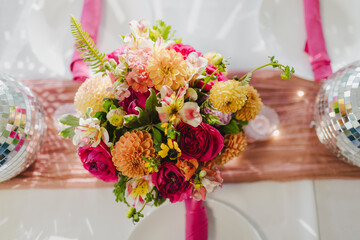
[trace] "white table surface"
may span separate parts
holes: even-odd
[[[245,214],[257,228],[265,240],[333,240],[339,239],[354,240],[360,237],[360,189],[358,180],[330,180],[314,181],[306,180],[290,182],[266,182],[227,184],[209,197],[226,203]],[[239,70],[250,69],[267,61],[268,52],[258,30],[258,11],[262,0],[245,1],[227,0],[219,5],[218,1],[167,1],[163,0],[121,1],[106,0],[103,12],[103,23],[99,36],[99,49],[108,52],[117,47],[119,42],[116,34],[128,32],[127,21],[141,17],[152,19],[163,18],[177,29],[177,36],[183,37],[183,41],[203,51],[219,51],[225,56],[232,56],[230,68]],[[111,188],[103,189],[62,189],[0,190],[0,239],[47,239],[51,240],[98,239],[127,239],[134,226],[125,216],[126,210],[124,205],[115,203]],[[9,21],[0,21],[0,71],[4,71],[21,78],[50,78],[57,79],[72,78],[68,69],[72,51],[72,41],[70,33],[67,28],[70,13],[79,17],[82,1],[69,0],[55,1],[20,0],[16,1],[0,0],[0,17]]]

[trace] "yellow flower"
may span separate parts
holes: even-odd
[[[246,100],[247,88],[239,82],[235,80],[229,80],[215,83],[210,92],[210,100],[213,106],[218,110],[222,112],[227,113],[235,112],[241,109],[244,105]]]
[[[149,59],[148,64],[146,70],[148,73],[154,84],[156,89],[160,90],[162,86],[166,85],[170,87],[174,90],[176,90],[180,87],[184,85],[185,77],[187,73],[186,71],[187,67],[187,63],[183,58],[182,54],[177,52],[173,49],[169,50],[162,48],[161,50],[155,51],[151,58]]]
[[[161,146],[160,146],[162,150],[161,150],[157,153],[163,158],[169,157],[171,159],[169,160],[174,160],[181,156],[181,151],[179,147],[178,148],[178,144],[176,141],[172,141],[172,139],[168,138],[167,141],[167,145],[163,143],[162,142]]]
[[[245,121],[249,121],[255,118],[259,113],[263,104],[259,95],[256,89],[249,85],[246,85],[247,91],[247,99],[244,106],[238,111],[236,113],[235,118],[238,120]]]
[[[84,117],[88,107],[91,107],[93,110],[91,114],[92,115],[99,111],[103,111],[103,106],[102,108],[104,98],[113,98],[114,94],[106,90],[108,88],[112,86],[111,81],[109,77],[104,77],[100,75],[90,78],[86,79],[86,80],[79,88],[75,96],[74,100],[74,104],[77,111]]]

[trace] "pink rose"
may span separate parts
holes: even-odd
[[[213,74],[218,77],[217,78],[215,81],[213,81],[209,83],[208,82],[204,88],[205,91],[210,91],[212,87],[216,82],[216,81],[226,81],[228,80],[226,76],[225,77],[221,71],[217,72],[219,73]],[[207,75],[211,75],[217,69],[214,65],[208,64],[206,68],[206,73]],[[201,88],[204,84],[205,83],[201,80],[199,80],[197,85]]]
[[[124,45],[120,47],[115,50],[109,54],[107,54],[107,58],[110,59],[114,59],[118,65],[119,63],[119,56],[124,54],[126,49],[129,47],[126,45]]]
[[[138,111],[134,109],[137,107],[145,108],[147,98],[149,97],[150,93],[150,91],[147,91],[143,93],[134,91],[132,88],[129,88],[130,94],[131,95],[123,100],[124,101],[119,102],[119,106],[124,108],[122,109],[128,114],[134,114],[138,115]]]
[[[201,162],[208,161],[216,157],[222,149],[224,145],[224,139],[218,130],[214,128],[210,125],[202,122],[198,127],[193,127],[185,123],[181,122],[177,128],[181,135],[180,136],[179,146],[182,152],[181,157],[185,159],[190,159],[194,158]]]
[[[174,163],[169,162],[165,162],[159,167],[159,171],[152,174],[152,181],[153,183],[159,191],[161,197],[165,198],[169,198],[172,203],[185,200],[191,195],[193,187],[188,181],[186,181],[184,176]]]
[[[197,52],[193,47],[189,45],[185,45],[181,43],[176,43],[178,44],[175,44],[170,48],[173,49],[177,52],[180,52],[183,56],[184,60],[186,59],[191,52],[195,52],[199,55],[197,56],[201,56],[201,52]]]
[[[78,154],[83,164],[84,168],[90,172],[94,176],[106,182],[118,182],[118,176],[115,167],[112,161],[112,157],[107,146],[102,142],[96,147],[91,147],[91,145],[87,145],[78,149]]]

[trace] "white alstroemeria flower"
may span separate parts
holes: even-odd
[[[195,70],[194,72],[200,74],[202,74],[206,69],[207,63],[208,65],[208,61],[206,58],[198,56],[199,55],[195,52],[191,52],[188,56],[186,60],[188,67]]]
[[[171,47],[171,46],[175,44],[175,41],[173,40],[163,41],[165,40],[160,37],[158,37],[154,45],[154,50],[157,51],[158,51],[164,48],[167,49]]]
[[[91,144],[92,147],[95,147],[100,144],[101,140],[102,139],[105,144],[109,147],[113,144],[109,141],[109,135],[106,129],[105,128],[100,126],[100,121],[96,118],[90,118],[86,119],[80,118],[79,122],[79,126],[75,128],[75,135],[73,138],[73,143],[75,146],[79,146],[81,147],[86,145]]]
[[[133,37],[135,36],[131,34],[127,34],[123,39],[124,43],[128,45],[129,49],[146,49],[148,48],[153,49],[154,47],[154,42],[150,39],[143,37]]]
[[[152,182],[151,175],[146,175],[146,176],[139,178],[134,178],[130,180],[126,183],[125,198],[129,205],[133,207],[137,207],[141,208],[144,204],[145,202],[146,194],[150,192],[153,189],[154,185]]]
[[[129,23],[132,34],[137,38],[140,37],[144,38],[148,38],[149,32],[150,24],[147,20],[141,19],[139,21],[133,20]]]
[[[169,86],[163,86],[160,91],[161,96],[161,100],[162,106],[160,107],[156,107],[161,122],[168,122],[168,121],[172,122],[176,125],[178,120],[181,120],[186,123],[194,127],[199,126],[202,121],[202,118],[200,112],[200,108],[196,102],[184,102],[184,97],[186,93],[186,88],[180,88],[176,94]]]

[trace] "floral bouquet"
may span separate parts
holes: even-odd
[[[89,62],[97,74],[87,79],[79,88],[74,99],[74,104],[81,117],[66,115],[61,117],[60,122],[69,126],[59,134],[64,137],[72,139],[74,145],[79,146],[78,153],[85,169],[101,180],[115,183],[114,193],[117,201],[124,202],[130,208],[127,216],[137,223],[142,216],[142,211],[146,205],[158,206],[168,199],[173,203],[191,198],[197,200],[204,200],[208,192],[212,192],[222,185],[223,180],[218,167],[242,153],[247,144],[245,135],[242,128],[259,113],[262,103],[258,93],[249,83],[252,72],[266,66],[282,69],[282,78],[288,79],[294,70],[280,64],[272,57],[269,63],[240,77],[227,78],[227,62],[220,54],[212,52],[204,54],[196,50],[192,46],[181,43],[181,39],[173,39],[174,31],[162,21],[151,27],[148,22],[143,20],[130,22],[131,33],[122,37],[124,45],[107,55],[101,53],[95,48],[95,44],[76,19],[71,17],[71,25],[77,48],[82,54],[84,61]]]

